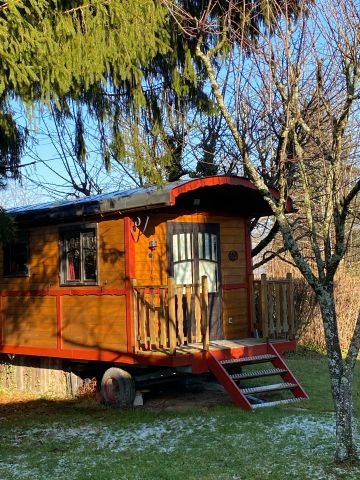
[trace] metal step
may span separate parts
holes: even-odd
[[[280,384],[275,384],[259,386],[252,387],[246,388],[241,389],[241,392],[246,395],[248,394],[261,393],[270,392],[280,390],[291,389],[297,387],[297,384],[291,383],[278,383]]]
[[[269,407],[286,404],[298,402],[303,400],[306,398],[298,397],[292,397],[292,398],[274,401],[264,402],[253,404],[252,403],[252,408],[255,409],[265,407]]]
[[[263,363],[271,361],[279,357],[275,356],[277,355],[269,354],[265,354],[263,355],[251,356],[221,360],[219,363],[223,365],[245,364],[259,363]]]
[[[263,377],[276,375],[280,375],[287,372],[287,370],[279,368],[274,368],[270,369],[255,370],[229,375],[235,380],[247,379],[254,378]]]

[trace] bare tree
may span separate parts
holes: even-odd
[[[239,2],[230,0],[221,2],[221,14],[214,15],[219,3],[215,1],[206,2],[201,15],[195,17],[178,3],[164,1],[183,33],[197,39],[196,54],[206,70],[211,88],[226,125],[236,144],[245,173],[254,183],[272,209],[284,242],[295,264],[313,290],[320,308],[325,333],[332,394],[336,417],[336,460],[342,462],[358,458],[354,435],[354,413],[352,395],[353,372],[360,345],[360,313],[357,320],[349,350],[344,359],[340,349],[334,288],[334,277],[347,248],[360,188],[359,174],[348,175],[349,168],[358,164],[360,124],[359,119],[360,32],[360,10],[358,2],[350,0],[307,2],[260,2],[268,6],[261,17],[255,6],[258,2]],[[301,238],[306,235],[311,255],[298,236],[298,223],[284,214],[287,197],[294,191],[301,204]],[[232,91],[228,87],[224,96],[222,72],[226,70],[231,60],[233,67]],[[275,198],[268,187],[268,181],[276,176],[279,196]],[[256,35],[248,35],[249,24],[256,27]]]

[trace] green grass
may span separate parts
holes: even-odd
[[[106,409],[92,401],[64,402],[34,400],[28,405],[14,405],[11,410],[0,410],[0,479],[63,480],[165,479],[256,480],[299,478],[304,479],[360,479],[360,467],[356,465],[348,468],[335,467],[332,461],[334,450],[334,420],[326,362],[320,355],[301,355],[287,357],[288,364],[310,395],[310,400],[290,406],[263,409],[250,414],[232,406],[202,407],[180,412],[142,409],[119,411]],[[360,384],[356,372],[354,393],[356,408],[359,413],[360,401]]]

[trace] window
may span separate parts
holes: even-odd
[[[97,284],[97,248],[96,227],[93,225],[84,225],[60,230],[60,242],[61,284]]]
[[[9,276],[29,276],[29,237],[27,232],[19,232],[13,240],[8,243],[4,245],[3,251],[4,259],[4,275]]]

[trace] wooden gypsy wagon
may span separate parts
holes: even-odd
[[[10,357],[59,359],[68,368],[92,368],[102,375],[102,394],[107,404],[124,405],[133,403],[135,391],[148,382],[159,382],[179,375],[207,373],[217,378],[238,405],[249,410],[262,406],[294,401],[307,396],[282,359],[282,353],[295,348],[291,283],[289,279],[280,281],[253,281],[249,225],[250,218],[269,215],[269,209],[252,183],[242,177],[216,176],[172,183],[159,188],[142,188],[70,201],[43,204],[10,210],[18,225],[16,240],[3,246],[0,277],[0,352]],[[291,210],[290,199],[286,208]]]

